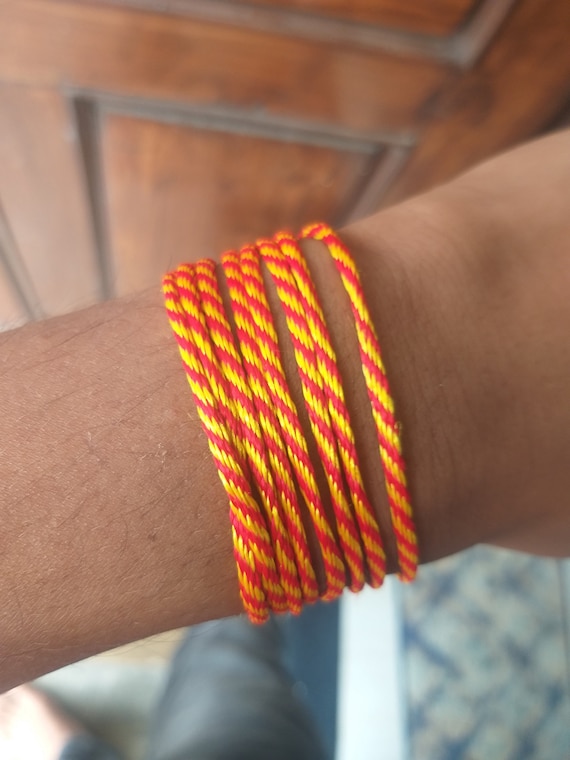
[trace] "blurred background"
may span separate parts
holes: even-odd
[[[155,285],[164,271],[179,261],[207,256],[284,225],[294,228],[320,217],[338,226],[445,180],[501,149],[570,123],[570,0],[219,0],[0,0],[0,326],[5,329]],[[337,615],[331,656],[338,657],[338,672],[329,663],[327,732],[337,735],[338,760],[440,760],[492,758],[567,760],[570,756],[570,572],[568,564],[477,548],[423,570],[416,585],[403,589],[390,583],[380,592],[345,598]],[[176,634],[55,673],[43,683],[137,759],[144,743],[145,717],[160,683]]]

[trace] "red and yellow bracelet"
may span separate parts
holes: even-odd
[[[271,612],[299,612],[305,603],[338,597],[345,586],[356,592],[366,583],[378,588],[385,576],[385,557],[378,523],[363,484],[356,447],[335,354],[320,303],[297,238],[284,231],[275,236],[224,254],[221,269],[225,277],[233,316],[235,335],[221,297],[216,264],[208,260],[183,265],[163,278],[163,288],[167,311],[210,448],[230,502],[230,520],[242,602],[252,621],[263,622]],[[306,226],[299,237],[320,240],[329,249],[350,300],[359,344],[363,372],[375,422],[402,579],[411,581],[417,569],[417,545],[394,407],[377,338],[354,261],[338,236],[323,223]],[[326,513],[305,436],[282,364],[279,341],[262,276],[262,262],[272,278],[289,331],[308,419],[328,487],[333,520]],[[317,543],[324,574],[324,586],[320,594],[302,515],[308,514]]]

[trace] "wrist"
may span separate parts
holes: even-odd
[[[470,352],[464,338],[473,325],[465,322],[462,289],[457,288],[458,281],[466,277],[464,265],[471,253],[473,238],[468,232],[468,223],[460,208],[446,202],[433,193],[387,210],[348,228],[343,234],[359,266],[373,319],[377,328],[396,408],[396,416],[402,427],[402,443],[418,536],[421,562],[431,561],[483,540],[480,523],[469,518],[478,512],[469,499],[476,494],[477,473],[483,469],[471,422],[473,394],[478,389],[469,375],[463,354]],[[373,487],[381,516],[386,516],[384,489],[376,482]],[[366,451],[374,450],[367,441]]]

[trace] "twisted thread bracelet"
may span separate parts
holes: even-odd
[[[166,308],[209,445],[230,504],[230,520],[241,598],[252,622],[264,622],[271,611],[299,613],[305,603],[338,597],[345,586],[356,592],[367,583],[377,588],[385,577],[385,555],[378,523],[363,483],[356,446],[334,350],[317,293],[298,241],[309,237],[324,243],[335,263],[351,304],[358,340],[363,373],[376,427],[401,578],[407,582],[415,576],[418,559],[416,538],[404,467],[399,430],[376,332],[367,307],[357,269],[347,248],[329,226],[320,223],[306,226],[298,239],[286,231],[223,255],[221,268],[226,280],[233,319],[232,330],[220,292],[215,262],[208,260],[182,265],[162,278]],[[279,341],[262,276],[262,262],[272,278],[288,328],[309,423],[324,472],[334,520],[326,514],[308,447],[282,364]],[[308,514],[324,572],[324,587],[320,594],[302,515]]]

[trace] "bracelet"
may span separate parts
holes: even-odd
[[[262,623],[271,612],[300,612],[304,604],[338,598],[345,586],[356,592],[366,583],[379,588],[385,576],[385,556],[378,522],[362,481],[356,446],[334,350],[317,293],[297,238],[285,231],[223,255],[221,270],[226,282],[233,321],[233,329],[220,292],[218,267],[210,259],[182,265],[162,278],[165,305],[208,443],[229,501],[229,514],[241,599],[252,622]],[[322,223],[306,226],[299,237],[323,241],[336,265],[351,303],[359,345],[362,368],[375,423],[402,580],[412,580],[417,570],[417,544],[402,455],[399,429],[377,338],[354,261],[338,236]],[[326,481],[332,513],[325,511],[313,462],[282,363],[280,345],[262,274],[262,263],[272,279],[289,332],[308,419]],[[316,538],[318,556],[312,559],[304,516]],[[323,585],[319,591],[315,567],[318,560],[323,570]]]
[[[322,223],[306,226],[300,236],[322,241],[327,247],[337,267],[350,301],[358,337],[363,372],[378,434],[379,450],[384,473],[393,529],[395,533],[401,580],[412,581],[416,575],[418,560],[417,541],[406,477],[399,428],[395,418],[394,407],[375,329],[369,313],[359,275],[348,249],[330,227]]]

